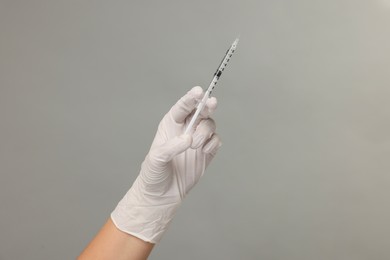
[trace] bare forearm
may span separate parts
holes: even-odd
[[[90,243],[84,250],[78,258],[78,260],[91,260],[89,259],[98,260],[112,259],[125,260],[143,260],[147,259],[150,253],[153,248],[154,244],[146,242],[136,237],[129,234],[123,232],[117,228],[114,224],[111,219],[108,219],[106,223],[95,237]]]

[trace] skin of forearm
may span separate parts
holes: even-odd
[[[77,259],[80,260],[107,260],[111,259],[124,260],[143,260],[147,259],[154,246],[154,244],[146,242],[136,237],[121,231],[114,224],[110,217],[102,228]]]

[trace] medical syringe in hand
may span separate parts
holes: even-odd
[[[191,120],[187,127],[184,134],[188,134],[192,128],[196,120],[206,104],[207,99],[211,96],[211,94],[219,79],[222,73],[226,67],[231,57],[235,51],[239,40],[237,37],[231,46],[227,51],[218,68],[214,75],[214,76],[211,82],[202,99],[199,104],[198,104],[195,112],[191,119]]]

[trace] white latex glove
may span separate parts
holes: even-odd
[[[182,200],[204,173],[205,169],[215,155],[221,143],[215,131],[216,126],[213,120],[209,117],[216,108],[217,102],[216,98],[209,98],[198,121],[194,125],[192,135],[183,135],[186,125],[190,120],[197,103],[203,96],[203,90],[199,87],[194,87],[176,103],[164,117],[160,123],[149,153],[142,164],[140,173],[130,189],[111,214],[112,220],[118,229],[135,236],[145,241],[153,243],[159,242],[164,232],[167,228]]]

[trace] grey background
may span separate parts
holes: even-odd
[[[160,119],[175,101],[194,85],[206,86],[229,44],[241,33],[240,46],[215,90],[220,105],[215,117],[224,145],[202,180],[186,199],[161,243],[152,253],[150,259],[354,259],[390,259],[390,192],[390,72],[390,0],[361,1],[352,0],[196,1],[34,1],[0,0],[0,259],[74,259],[97,232],[136,177],[141,163],[149,147]]]

